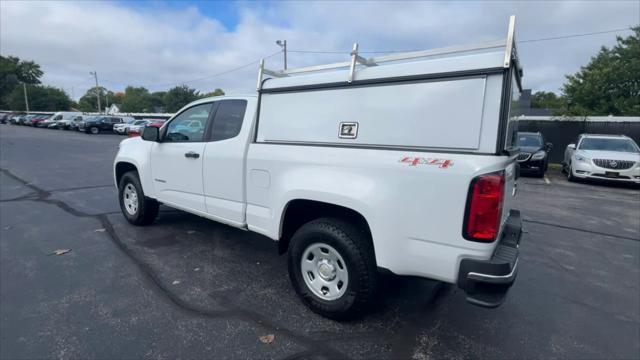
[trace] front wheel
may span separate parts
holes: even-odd
[[[570,163],[567,169],[567,180],[571,182],[572,182],[576,181],[576,177],[573,174],[572,167]]]
[[[89,130],[91,134],[98,134],[100,131],[101,130],[97,127],[91,127]]]
[[[137,172],[131,171],[124,174],[121,179],[119,185],[119,201],[122,213],[131,224],[138,225],[148,225],[154,222],[159,211],[159,204],[156,200],[145,197]]]
[[[363,314],[374,301],[378,282],[377,269],[371,241],[368,234],[352,224],[339,219],[323,218],[309,222],[296,231],[289,244],[288,259],[289,275],[293,286],[299,296],[311,310],[323,316],[338,320],[350,319]]]

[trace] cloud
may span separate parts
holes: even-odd
[[[289,66],[299,66],[345,59],[354,41],[360,42],[362,50],[422,49],[498,39],[505,37],[508,15],[517,14],[518,39],[531,39],[620,28],[639,23],[640,3],[631,1],[613,2],[535,2],[531,1],[495,2],[282,2],[263,4],[237,3],[238,23],[230,30],[220,20],[207,16],[195,6],[186,5],[180,9],[160,5],[137,8],[125,3],[97,2],[4,2],[0,2],[0,53],[33,60],[42,65],[45,72],[44,82],[64,89],[78,98],[93,84],[89,71],[97,70],[102,85],[114,90],[121,90],[127,85],[145,86],[152,91],[163,90],[188,80],[203,79],[186,83],[202,91],[210,91],[219,86],[233,92],[254,90],[257,64],[217,77],[211,77],[277,51],[275,39],[287,39],[290,49],[321,50],[345,50],[345,55],[289,53]],[[573,73],[586,64],[602,45],[610,46],[615,43],[615,33],[540,42],[520,43],[519,50],[525,70],[525,87],[558,91],[566,74]],[[283,62],[279,54],[268,60],[271,67],[280,68]]]

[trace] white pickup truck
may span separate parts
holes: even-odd
[[[160,128],[146,126],[141,137],[122,140],[113,167],[122,213],[134,225],[150,225],[157,216],[160,203],[245,230],[257,232],[279,242],[280,253],[288,253],[289,277],[300,298],[315,312],[338,320],[361,315],[375,299],[379,271],[426,278],[456,284],[466,292],[468,301],[488,308],[500,305],[516,276],[521,225],[519,212],[510,208],[516,191],[517,102],[521,89],[521,70],[516,53],[512,17],[507,39],[471,46],[397,54],[368,59],[359,56],[356,43],[349,62],[272,72],[260,64],[257,94],[200,99],[184,107]]]

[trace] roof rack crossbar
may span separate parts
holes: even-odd
[[[351,53],[351,57],[350,61],[341,62],[297,68],[275,71],[269,70],[264,68],[264,59],[260,63],[260,67],[259,72],[257,89],[260,90],[262,86],[262,79],[265,74],[274,77],[284,77],[289,75],[344,68],[349,68],[349,72],[347,81],[350,83],[354,80],[356,65],[360,64],[368,67],[373,66],[377,66],[381,63],[450,54],[499,48],[505,48],[505,53],[503,66],[508,69],[514,59],[518,65],[517,58],[517,52],[515,44],[515,15],[509,17],[509,24],[507,38],[499,40],[485,42],[471,45],[453,46],[449,47],[383,55],[366,59],[358,54],[358,43],[354,43]],[[522,70],[518,68],[520,75]]]

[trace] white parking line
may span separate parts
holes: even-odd
[[[544,175],[544,180],[547,185],[550,185],[551,183],[549,179],[545,176]]]

